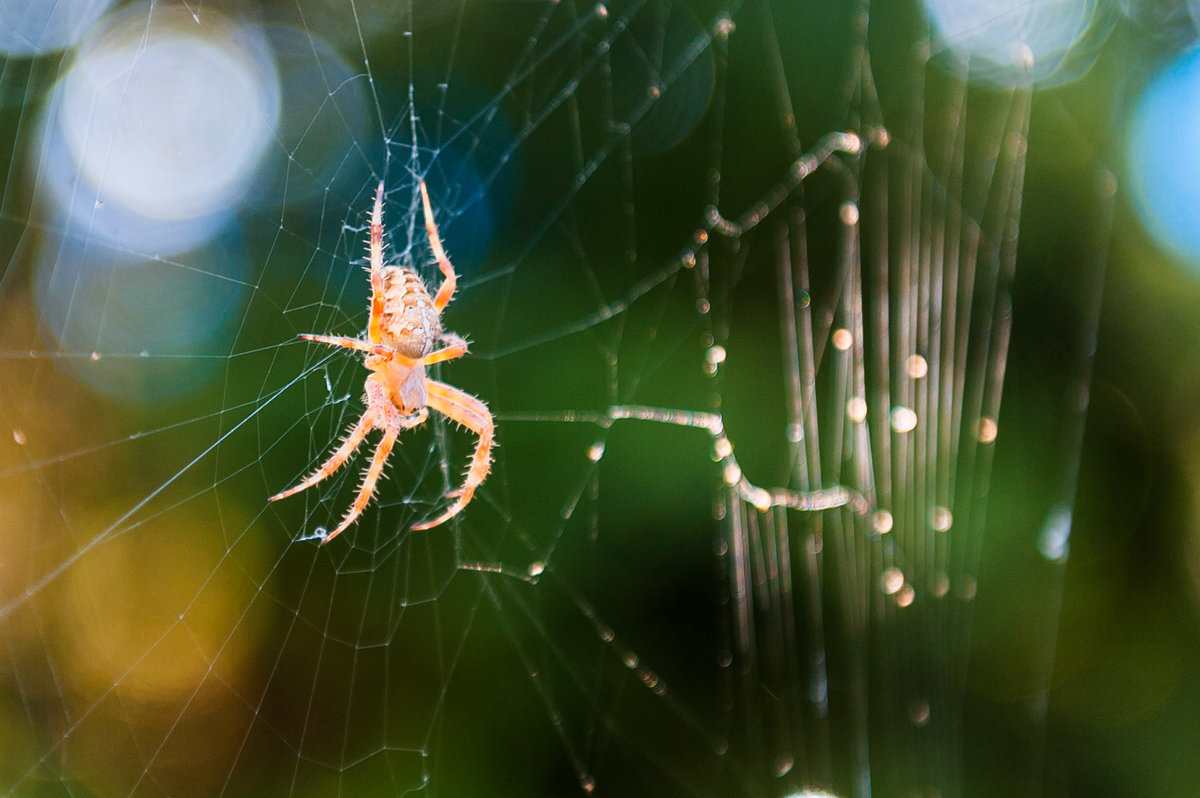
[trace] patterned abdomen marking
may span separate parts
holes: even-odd
[[[384,305],[380,328],[381,343],[392,348],[405,357],[416,359],[429,354],[442,335],[442,325],[432,300],[419,276],[410,269],[392,266],[383,268],[381,272],[384,285]]]

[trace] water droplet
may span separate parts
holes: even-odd
[[[1046,559],[1053,562],[1064,562],[1069,554],[1069,542],[1072,525],[1072,514],[1070,508],[1064,507],[1059,507],[1050,513],[1038,537],[1037,546],[1039,553]]]
[[[875,511],[872,521],[873,528],[877,533],[882,534],[888,533],[893,529],[894,519],[891,513],[885,509]]]
[[[835,330],[832,336],[832,342],[835,348],[841,351],[845,351],[849,350],[853,343],[853,336],[848,329],[842,328]]]
[[[918,420],[917,414],[910,408],[898,406],[893,408],[890,414],[890,423],[893,430],[901,435],[912,431],[917,426]]]
[[[1022,42],[1014,45],[1013,59],[1014,63],[1028,70],[1032,70],[1035,61],[1035,57],[1033,51],[1028,44]]]
[[[859,219],[859,210],[857,204],[850,202],[845,202],[840,206],[839,213],[839,217],[844,225],[851,226],[857,223]]]
[[[861,397],[853,397],[847,403],[847,415],[850,420],[855,423],[861,423],[866,419],[867,413],[867,402]]]
[[[928,362],[921,354],[912,354],[906,360],[906,370],[909,376],[913,379],[920,379],[925,377],[928,372]]]
[[[909,714],[911,722],[915,725],[923,727],[927,724],[930,718],[930,706],[928,701],[923,699],[915,699],[910,702],[909,709]]]
[[[751,494],[749,500],[758,512],[766,512],[772,505],[772,498],[770,492],[764,489],[755,487],[751,490]]]
[[[883,572],[881,580],[884,592],[888,595],[895,595],[904,585],[904,576],[902,571],[898,568],[893,566],[888,568]]]
[[[18,445],[24,445],[27,440],[25,433],[21,430],[15,427],[12,431],[12,435],[14,442]]]
[[[998,428],[995,420],[989,417],[981,417],[976,424],[976,435],[978,440],[982,443],[989,444],[995,441],[998,433]]]
[[[930,520],[931,526],[934,531],[943,532],[948,531],[951,527],[953,523],[953,516],[951,512],[948,508],[941,506],[935,506],[931,511],[931,516]]]
[[[1006,140],[1010,157],[1020,157],[1025,155],[1027,151],[1027,140],[1025,136],[1013,130],[1009,135]]]

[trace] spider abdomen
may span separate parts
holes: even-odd
[[[383,268],[381,272],[384,284],[384,305],[381,319],[380,332],[381,342],[408,358],[421,358],[430,352],[443,334],[438,312],[421,278],[410,269],[393,266]]]

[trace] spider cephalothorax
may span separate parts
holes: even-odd
[[[382,209],[384,186],[381,181],[376,191],[368,242],[372,296],[366,339],[306,334],[300,338],[363,352],[367,369],[365,410],[343,442],[315,472],[293,487],[270,498],[277,501],[319,483],[342,466],[373,428],[385,431],[366,471],[357,498],[336,529],[323,539],[327,543],[354,523],[370,500],[387,459],[400,432],[423,423],[430,407],[478,434],[478,442],[462,486],[448,495],[456,500],[436,518],[413,526],[416,531],[439,525],[462,510],[489,473],[494,421],[483,401],[454,387],[427,377],[425,366],[463,356],[468,349],[465,339],[443,331],[440,315],[453,296],[457,277],[440,241],[426,186],[422,180],[420,188],[425,224],[431,249],[445,280],[432,298],[420,276],[410,269],[383,265]]]

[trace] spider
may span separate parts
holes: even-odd
[[[446,495],[456,500],[436,518],[413,526],[414,531],[432,528],[461,513],[490,471],[494,420],[483,401],[459,389],[426,376],[426,366],[464,356],[469,345],[462,337],[442,330],[440,315],[455,293],[456,273],[443,248],[434,219],[426,184],[419,182],[428,241],[444,280],[433,298],[421,278],[410,268],[384,265],[382,215],[384,185],[381,181],[375,194],[368,244],[372,296],[366,339],[301,333],[300,338],[365,353],[366,379],[366,409],[338,447],[316,471],[296,485],[270,498],[274,502],[318,484],[344,464],[373,428],[383,429],[383,435],[371,458],[356,499],[334,531],[322,539],[326,544],[354,523],[369,502],[385,464],[400,433],[424,423],[430,407],[474,432],[479,438],[462,486]]]

